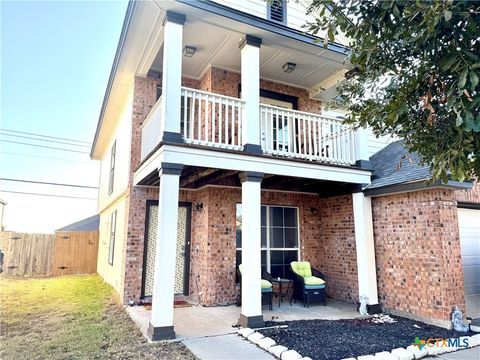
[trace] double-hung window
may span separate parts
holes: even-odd
[[[278,206],[267,206],[265,205],[261,207],[261,263],[262,269],[271,273],[273,277],[289,277],[289,270],[290,262],[299,260],[299,237],[298,214],[298,208],[294,207]],[[241,204],[237,204],[236,213],[236,249],[237,247],[236,257],[237,267],[242,261],[242,208]]]
[[[112,146],[111,151],[110,163],[109,180],[109,186],[108,193],[110,194],[113,192],[114,184],[115,161],[116,153],[116,141],[115,141]]]
[[[116,224],[117,211],[113,211],[111,215],[110,228],[109,253],[108,251],[108,261],[110,265],[113,265],[114,257],[115,242]]]

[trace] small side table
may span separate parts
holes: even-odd
[[[278,284],[278,291],[273,291],[273,295],[277,295],[279,298],[279,302],[278,306],[280,307],[280,303],[284,301],[282,300],[290,295],[290,305],[292,305],[292,298],[291,291],[293,288],[293,280],[289,279],[281,278],[273,278],[271,283],[275,283]]]

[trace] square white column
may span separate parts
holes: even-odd
[[[240,42],[241,56],[241,97],[245,102],[245,107],[242,116],[242,139],[243,151],[251,153],[258,154],[262,153],[260,142],[260,112],[259,108],[260,102],[260,48],[262,39],[247,34],[244,39]]]
[[[356,247],[357,263],[358,280],[359,296],[368,296],[369,314],[377,313],[381,311],[378,301],[375,254],[375,248],[373,232],[372,210],[370,197],[365,197],[363,192],[352,193]]]
[[[241,312],[239,322],[242,327],[260,327],[264,326],[261,302],[261,199],[261,181],[263,177],[264,173],[246,172],[239,175],[242,183],[242,274],[241,278],[242,284],[242,301]]]
[[[176,257],[177,230],[178,216],[179,186],[179,180],[183,165],[179,164],[166,163],[162,163],[159,173],[160,178],[157,234],[155,254],[154,275],[154,284],[152,296],[152,305],[151,318],[148,331],[148,337],[153,340],[174,339],[175,335],[173,324],[174,292]]]
[[[162,77],[162,96],[161,119],[162,141],[179,142],[183,142],[183,138],[180,132],[181,106],[181,91],[183,36],[183,26],[186,19],[185,15],[176,13],[168,10],[164,22],[163,66]]]
[[[371,169],[371,165],[369,160],[368,145],[368,130],[365,128],[358,128],[355,133],[355,145],[356,165],[369,170]]]

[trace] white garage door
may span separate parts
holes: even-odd
[[[475,319],[480,317],[480,210],[464,209],[458,208],[458,215],[459,227],[460,235],[462,260],[464,276],[465,295],[466,307],[466,315]]]

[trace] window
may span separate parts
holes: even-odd
[[[274,21],[284,24],[286,24],[286,0],[273,0],[269,2],[268,3],[268,19]]]
[[[262,269],[271,273],[273,277],[289,277],[289,270],[290,262],[299,260],[299,238],[298,215],[298,209],[293,207],[271,206],[261,206],[261,263]],[[237,250],[236,255],[236,260],[237,266],[241,264],[242,238],[242,208],[241,204],[237,204],[236,211],[236,246]]]
[[[117,211],[115,211],[111,214],[110,231],[110,237],[109,246],[108,261],[110,265],[113,265],[114,257],[115,239],[116,225],[116,221]]]
[[[114,185],[114,174],[115,166],[116,146],[116,141],[115,141],[112,146],[111,151],[110,167],[109,180],[109,188],[108,192],[110,195],[113,191]]]

